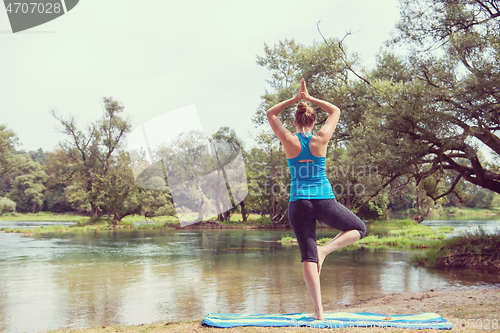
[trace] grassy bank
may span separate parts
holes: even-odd
[[[376,248],[406,248],[419,249],[430,248],[446,237],[445,233],[449,233],[453,232],[453,227],[447,227],[441,228],[437,231],[428,226],[421,225],[411,220],[392,220],[388,221],[382,221],[367,223],[367,236],[344,249],[353,250],[361,247]],[[295,244],[297,239],[288,236],[281,239],[281,244]],[[332,239],[330,238],[318,239],[318,245],[323,245]]]
[[[0,221],[27,221],[50,222],[77,222],[85,218],[84,216],[71,213],[64,213],[42,212],[37,213],[5,213],[0,216]]]
[[[417,256],[412,259],[413,263],[423,266],[443,268],[451,267],[458,268],[466,268],[493,269],[500,270],[500,234],[487,234],[483,229],[479,229],[473,232],[466,232],[457,237],[452,238],[438,243],[433,246],[423,254]]]
[[[432,210],[430,214],[426,219],[432,220],[433,219],[466,219],[479,218],[484,219],[500,215],[500,209],[489,209],[461,207],[440,207],[440,208]],[[394,218],[411,218],[416,215],[416,210],[412,208],[412,209],[403,210],[399,211],[393,211],[390,215]]]
[[[145,229],[155,229],[178,225],[179,224],[177,218],[170,216],[163,216],[158,218],[153,221],[138,215],[125,217],[117,226],[113,225],[111,218],[105,217],[91,223],[89,217],[67,213],[61,214],[41,212],[34,214],[27,214],[3,215],[1,221],[17,221],[50,222],[73,222],[74,224],[70,226],[56,224],[48,226],[42,226],[34,228],[0,228],[0,231],[11,233],[21,233],[28,237],[37,234],[77,232],[81,232],[105,230],[126,229],[134,228]],[[145,224],[137,226],[133,224],[138,222],[142,222]]]
[[[500,209],[491,209],[471,208],[465,207],[461,208],[457,207],[445,207],[443,210],[444,215],[450,217],[476,216],[483,217],[488,217],[498,215],[500,215]]]
[[[74,224],[70,226],[60,225],[42,226],[34,228],[0,228],[0,231],[15,233],[22,233],[27,236],[31,236],[38,234],[77,232],[123,229],[128,229],[132,228],[143,229],[180,228],[179,220],[173,216],[162,216],[150,218],[146,218],[141,215],[133,215],[127,216],[120,221],[118,225],[114,225],[111,218],[105,217],[91,223],[89,217],[85,216],[70,214],[61,214],[41,212],[36,214],[5,214],[1,216],[0,221],[12,221],[55,222],[73,222]],[[257,214],[251,214],[247,217],[247,221],[243,221],[241,214],[233,214],[230,219],[219,223],[215,221],[216,217],[200,224],[189,226],[192,228],[211,228],[215,227],[226,228],[264,228],[271,227],[272,223],[270,219]]]

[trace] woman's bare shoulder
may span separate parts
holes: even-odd
[[[328,144],[324,142],[323,138],[313,135],[309,143],[309,148],[312,154],[317,157],[322,157],[326,156],[327,145]]]
[[[298,135],[290,133],[285,140],[282,141],[283,146],[287,157],[289,159],[297,157],[300,153],[301,149],[301,145],[300,140],[297,136]]]

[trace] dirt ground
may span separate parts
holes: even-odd
[[[452,323],[454,327],[451,332],[495,332],[500,333],[500,289],[470,289],[468,290],[444,291],[429,291],[417,293],[388,295],[359,301],[346,306],[339,306],[329,309],[325,309],[326,312],[367,312],[389,314],[414,314],[426,312],[435,312]],[[330,331],[343,332],[382,332],[386,333],[393,332],[410,332],[410,329],[384,328],[353,328],[331,329],[297,328],[287,328],[245,327],[224,329],[201,326],[201,319],[193,321],[185,322],[163,322],[134,326],[120,326],[98,327],[73,330],[51,331],[55,332],[73,332],[77,333],[100,332],[139,332],[143,333],[156,332],[196,332],[203,333],[226,332],[256,332],[260,333],[269,332],[326,332]],[[417,332],[437,332],[434,330],[420,330]]]

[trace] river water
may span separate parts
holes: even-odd
[[[284,235],[292,235],[292,231],[224,230],[122,230],[53,235],[33,238],[9,233],[0,233],[0,332],[37,332],[51,329],[134,324],[202,318],[206,313],[288,313],[313,311],[312,303],[303,280],[298,247],[282,245],[276,241]],[[415,251],[361,249],[356,251],[337,251],[326,259],[321,275],[323,302],[326,311],[336,304],[349,304],[357,300],[386,294],[482,287],[500,288],[500,277],[490,273],[462,270],[442,271],[413,266],[407,263]],[[0,227],[30,226],[28,222],[0,222]],[[486,229],[495,229],[499,221],[481,222]],[[438,222],[428,221],[430,226],[453,225],[454,221]],[[318,237],[332,236],[332,231],[327,230],[318,232]],[[473,224],[461,221],[456,224]]]

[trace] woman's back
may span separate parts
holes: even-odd
[[[315,156],[310,149],[310,142],[315,137],[308,133],[298,133],[297,137],[300,143],[300,152],[296,157],[288,159],[288,166],[291,174],[290,195],[290,202],[302,199],[328,199],[335,198],[330,183],[326,174],[325,161],[325,156]]]

